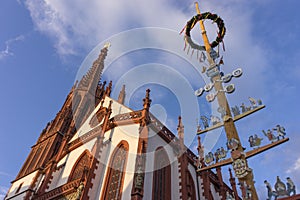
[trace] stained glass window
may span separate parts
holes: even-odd
[[[90,157],[90,153],[86,151],[79,157],[79,158],[75,164],[72,171],[70,176],[69,178],[69,182],[82,178],[85,169],[87,169],[90,165],[90,161],[91,161]]]
[[[116,200],[121,199],[123,182],[124,180],[124,173],[126,165],[128,150],[127,146],[123,145],[118,146],[111,157],[110,164],[107,175],[106,180],[107,180],[105,186],[106,188],[104,194],[104,200]]]
[[[156,150],[155,155],[154,167],[155,167],[153,175],[153,189],[152,191],[153,195],[152,199],[159,200],[170,200],[171,198],[171,186],[170,188],[171,180],[171,174],[170,163],[167,154],[163,148],[160,148]]]
[[[190,173],[191,172],[187,172],[187,191],[188,199],[192,200],[196,200],[195,186],[194,183],[193,179]]]

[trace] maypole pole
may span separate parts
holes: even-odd
[[[225,110],[225,115],[223,116],[224,126],[228,143],[232,143],[233,147],[231,150],[231,155],[233,166],[234,171],[235,169],[235,174],[238,179],[241,186],[244,186],[244,183],[246,183],[248,192],[251,192],[251,199],[256,200],[258,199],[257,193],[254,184],[252,168],[251,170],[248,166],[248,163],[246,159],[246,155],[243,148],[237,131],[235,126],[227,99],[224,90],[221,80],[221,76],[220,74],[219,67],[211,57],[211,46],[208,39],[203,21],[201,18],[199,21],[203,39],[205,47],[205,50],[207,54],[207,59],[209,63],[209,67],[207,70],[207,74],[210,76],[215,88],[217,92],[217,98],[219,106]],[[202,15],[199,8],[198,2],[195,3],[196,10],[198,15]]]

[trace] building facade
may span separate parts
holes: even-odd
[[[125,93],[125,86],[123,87],[117,100],[112,99],[110,95],[113,83],[100,82],[105,58],[108,52],[108,47],[104,47],[87,73],[72,88],[66,99],[65,103],[52,121],[48,123],[33,146],[19,173],[10,187],[5,199],[34,199],[38,200],[55,199],[92,199],[111,200],[115,199],[132,200],[146,199],[165,200],[228,199],[228,193],[236,197],[232,199],[239,199],[234,178],[230,172],[230,187],[223,182],[221,170],[217,168],[217,174],[211,171],[197,172],[197,166],[205,163],[199,163],[198,156],[184,145],[184,127],[179,116],[177,131],[178,138],[154,116],[149,111],[151,104],[150,90],[146,91],[144,99],[140,101],[141,110],[132,110],[124,105]],[[199,138],[199,151],[202,145]]]

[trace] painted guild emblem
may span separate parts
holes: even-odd
[[[237,69],[232,72],[232,76],[236,77],[236,78],[241,76],[242,74],[243,73],[241,68],[239,68]]]
[[[241,178],[245,177],[248,173],[248,169],[246,165],[246,161],[242,159],[238,159],[234,161],[232,165],[235,172],[237,178]]]
[[[203,88],[199,88],[199,89],[195,91],[195,95],[199,97],[200,96],[202,95],[204,91]]]
[[[204,160],[207,165],[208,165],[214,161],[214,156],[212,152],[209,152],[205,157],[205,159]]]
[[[214,84],[212,83],[208,83],[210,84],[206,84],[204,87],[204,89],[207,93],[208,92],[213,88]]]
[[[216,96],[216,94],[212,93],[211,93],[207,95],[206,98],[207,101],[210,102],[214,101],[214,100]]]
[[[225,92],[231,94],[229,93],[233,93],[235,91],[235,87],[234,84],[229,84],[231,85],[227,85],[225,88]]]
[[[233,138],[232,138],[228,140],[227,143],[227,148],[231,150],[236,150],[237,149],[239,145],[239,141],[237,139]]]
[[[232,75],[231,74],[227,74],[222,77],[222,82],[226,83],[230,81],[232,77]]]

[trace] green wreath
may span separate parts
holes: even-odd
[[[218,34],[215,40],[210,44],[211,48],[217,47],[219,43],[222,42],[226,31],[223,20],[217,15],[209,12],[204,12],[206,13],[195,15],[192,19],[187,22],[185,30],[185,39],[187,43],[192,47],[190,48],[197,49],[202,51],[206,50],[205,46],[202,46],[197,44],[192,41],[191,37],[190,32],[198,21],[202,20],[209,19],[216,23],[217,23],[218,29],[219,29]]]

